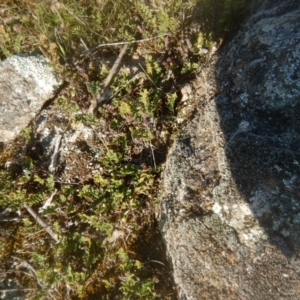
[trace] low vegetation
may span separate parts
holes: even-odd
[[[176,299],[169,270],[155,217],[155,209],[158,203],[159,179],[166,152],[178,128],[176,117],[180,104],[180,85],[194,76],[194,71],[206,61],[211,47],[219,44],[222,38],[231,30],[242,15],[246,1],[240,0],[148,0],[80,0],[34,0],[2,0],[0,6],[0,60],[18,53],[45,55],[66,82],[54,101],[70,118],[69,122],[75,129],[79,122],[94,129],[101,122],[102,129],[108,132],[105,141],[99,139],[92,150],[98,155],[93,158],[101,170],[88,179],[78,178],[74,181],[63,182],[60,177],[64,171],[63,167],[55,172],[49,172],[43,154],[37,153],[38,140],[33,127],[29,126],[13,144],[3,146],[0,158],[0,220],[1,224],[0,245],[0,279],[13,280],[18,286],[19,292],[29,299]],[[101,91],[110,70],[109,64],[99,63],[99,59],[117,56],[126,42],[129,46],[125,60],[130,61],[137,57],[139,72],[134,79],[126,69],[121,69],[109,85],[111,96],[92,114],[87,111],[91,103]],[[51,199],[51,205],[44,207],[46,199]]]

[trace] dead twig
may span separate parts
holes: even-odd
[[[36,280],[39,286],[40,286],[43,290],[44,286],[40,280],[39,281],[37,273],[36,271],[27,261],[17,257],[13,256],[11,257],[14,258],[16,260],[20,261],[20,264],[17,264],[21,267],[23,267],[30,271],[32,275]]]
[[[102,90],[100,94],[96,97],[96,101],[90,105],[89,109],[89,113],[93,113],[99,106],[102,103],[106,101],[109,97],[107,97],[108,92],[109,90],[109,86],[112,80],[116,74],[119,67],[122,59],[128,47],[128,44],[125,44],[122,49],[112,68],[109,73],[104,83],[103,89]]]
[[[80,38],[80,40],[86,51],[90,51],[89,50],[82,38]]]
[[[154,147],[150,141],[149,144],[151,150],[152,156],[154,167],[155,171],[157,167],[156,165],[156,162],[154,153],[153,148]]]
[[[55,234],[47,223],[31,208],[26,204],[24,204],[25,209],[29,212],[29,213],[48,233],[58,244],[59,240],[56,234]]]
[[[136,40],[131,41],[127,41],[117,42],[107,43],[101,44],[95,47],[88,52],[88,54],[85,53],[80,56],[84,56],[92,53],[90,52],[93,51],[94,51],[102,47],[114,46],[125,45],[129,45],[131,44],[144,42],[149,41],[163,37],[168,36],[170,36],[170,34],[164,34],[160,35],[148,38]],[[94,54],[93,52],[92,55]]]
[[[30,288],[17,288],[15,289],[0,289],[0,294],[1,292],[5,292],[20,291],[33,291],[38,289]]]
[[[153,262],[163,265],[161,266],[165,266],[165,264],[159,261],[155,260],[150,260],[148,261]]]
[[[54,191],[50,196],[45,202],[43,206],[39,209],[39,212],[41,212],[47,208],[49,206],[50,206],[54,196],[57,194],[57,189],[54,190]]]
[[[57,164],[58,164],[58,158],[59,150],[62,138],[62,135],[58,135],[55,140],[55,143],[53,153],[51,157],[51,162],[48,168],[49,171],[51,172],[55,172]]]

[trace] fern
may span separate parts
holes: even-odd
[[[151,78],[155,80],[159,79],[160,78],[157,78],[162,76],[162,70],[157,61],[154,60],[152,56],[148,55],[145,56],[146,64],[146,70],[149,76],[154,78]]]
[[[122,117],[126,115],[132,115],[132,112],[129,104],[123,101],[120,101],[118,104],[118,108],[119,112]]]
[[[176,93],[172,93],[168,95],[167,96],[167,103],[166,103],[169,110],[173,112],[174,112],[175,104],[175,100],[176,102],[177,97]]]
[[[0,48],[4,56],[7,58],[12,55],[12,53],[9,49],[8,47],[3,44],[4,45],[0,45]]]
[[[169,16],[169,15],[168,11],[164,9],[160,9],[157,16],[158,26],[159,31],[158,29],[159,34],[164,34],[168,32],[176,33],[178,24],[178,21],[174,18]]]
[[[143,89],[139,94],[139,103],[141,103],[141,111],[145,112],[150,115],[149,106],[149,90],[147,89]]]
[[[17,35],[14,41],[13,46],[13,51],[16,53],[20,53],[21,51],[21,46],[23,39],[24,38],[20,35]]]
[[[86,83],[87,88],[89,92],[93,97],[94,98],[96,98],[98,95],[101,89],[102,85],[99,81],[92,81],[88,83]]]
[[[144,22],[151,22],[153,15],[152,11],[149,6],[144,3],[145,2],[140,1],[136,1],[135,6],[137,13],[138,11],[141,17]]]
[[[26,197],[26,203],[30,206],[31,206],[44,202],[46,198],[44,193],[42,192],[38,192],[40,193],[31,194]]]

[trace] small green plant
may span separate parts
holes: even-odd
[[[15,222],[7,222],[4,227],[6,234],[0,237],[0,269],[3,274],[9,270],[11,276],[17,279],[24,288],[32,289],[27,298],[38,299],[144,299],[169,299],[160,289],[164,284],[157,285],[155,281],[167,282],[163,272],[149,266],[148,260],[139,249],[145,244],[155,244],[154,232],[158,231],[154,213],[161,169],[172,130],[176,129],[174,122],[178,100],[178,79],[189,74],[199,67],[201,60],[196,54],[198,45],[209,48],[221,36],[229,30],[239,13],[243,14],[244,0],[180,0],[130,1],[130,12],[127,2],[119,0],[87,1],[62,0],[58,1],[24,1],[2,0],[0,8],[0,60],[20,52],[29,54],[42,53],[47,57],[66,81],[66,86],[55,101],[69,117],[68,124],[75,129],[78,122],[94,130],[94,141],[87,154],[97,167],[89,176],[74,182],[61,180],[59,173],[49,174],[45,157],[35,160],[24,152],[35,137],[28,128],[22,131],[20,149],[10,150],[2,153],[0,159],[0,210],[8,210],[22,216]],[[99,109],[96,115],[87,113],[91,98],[97,98],[110,69],[106,63],[99,63],[99,59],[117,55],[122,42],[130,42],[129,57],[137,53],[140,57],[138,80],[131,78],[129,72],[121,70],[110,84],[111,97]],[[15,157],[19,157],[15,168],[5,168]],[[193,47],[185,52],[187,38]],[[104,139],[98,135],[99,131],[108,133]],[[29,209],[37,215],[34,219],[29,213]],[[17,266],[12,273],[11,266]],[[41,221],[45,223],[46,227],[41,226]]]
[[[101,90],[102,86],[100,82],[98,81],[93,81],[88,83],[87,84],[87,88],[89,92],[93,97],[94,98],[96,98]]]
[[[123,295],[123,299],[138,299],[136,298],[145,299],[156,299],[156,294],[154,291],[154,286],[153,282],[148,279],[142,281],[139,279],[138,272],[144,267],[140,261],[130,259],[126,251],[122,248],[120,248],[117,253],[118,257],[120,261],[119,268],[122,272],[125,272],[125,276],[122,279],[120,290],[121,290]]]
[[[187,62],[189,63],[185,64],[181,70],[181,74],[183,75],[187,73],[189,73],[195,70],[199,67],[199,64],[197,63]]]

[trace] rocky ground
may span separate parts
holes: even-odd
[[[197,101],[196,111],[184,127],[170,150],[163,177],[161,202],[160,223],[174,269],[174,279],[180,290],[179,299],[288,299],[298,299],[300,291],[297,279],[299,275],[299,192],[298,185],[300,176],[299,163],[299,89],[299,5],[291,2],[280,2],[266,1],[259,6],[237,35],[220,50],[199,73],[197,79],[190,84]]]

